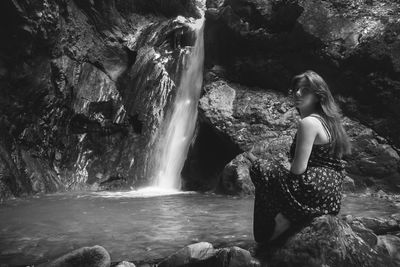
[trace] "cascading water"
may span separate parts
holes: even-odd
[[[179,190],[181,187],[181,178],[180,174],[189,148],[190,142],[194,132],[197,116],[197,108],[201,90],[203,77],[204,47],[203,35],[204,29],[204,13],[201,18],[195,21],[193,25],[196,36],[195,44],[189,53],[185,55],[184,61],[184,67],[182,71],[180,81],[172,108],[172,113],[168,121],[165,121],[166,125],[160,133],[156,152],[157,158],[154,163],[155,168],[154,171],[155,175],[152,186],[160,189]]]

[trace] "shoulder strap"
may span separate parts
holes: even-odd
[[[329,139],[330,142],[331,140],[331,135],[329,129],[328,129],[326,121],[322,118],[323,117],[317,114],[312,114],[308,116],[312,116],[318,118],[321,122],[323,126],[324,127]]]

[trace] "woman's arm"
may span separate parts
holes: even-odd
[[[312,150],[313,144],[317,134],[317,127],[315,127],[313,119],[306,117],[300,121],[299,126],[297,132],[295,154],[291,164],[290,172],[297,175],[303,174],[306,170],[308,161]]]

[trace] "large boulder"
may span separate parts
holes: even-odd
[[[362,187],[369,186],[379,190],[399,192],[400,188],[400,162],[399,151],[396,146],[391,145],[389,141],[381,136],[379,136],[377,132],[357,121],[345,117],[343,122],[347,133],[350,136],[353,147],[352,155],[347,157],[348,165],[346,169],[349,176],[355,180],[356,187]]]
[[[215,250],[212,244],[207,242],[201,242],[189,245],[179,250],[165,259],[158,263],[158,267],[175,267],[184,266],[202,261],[207,259],[215,255]]]
[[[218,186],[219,176],[225,165],[241,153],[250,149],[253,145],[274,143],[276,147],[270,146],[271,152],[280,157],[285,158],[284,154],[296,129],[296,120],[295,111],[291,106],[284,94],[273,90],[264,90],[257,87],[251,88],[235,83],[231,83],[223,79],[216,77],[211,72],[206,74],[206,81],[204,85],[204,93],[199,103],[199,121],[193,145],[190,150],[183,171],[184,189],[200,189],[210,190]]]
[[[388,235],[379,236],[378,239],[379,245],[381,246],[388,251],[389,254],[392,259],[394,264],[399,265],[400,265],[400,238],[396,236],[388,234]]]
[[[372,231],[362,226],[355,227],[336,216],[328,215],[323,215],[314,219],[307,225],[294,234],[288,237],[281,246],[279,245],[269,249],[267,254],[265,249],[260,248],[258,252],[262,261],[268,261],[269,266],[354,266],[397,266],[398,261],[394,261],[393,253],[389,253],[378,241],[378,236],[374,235]]]
[[[101,246],[97,245],[92,247],[84,247],[77,249],[62,256],[54,260],[47,264],[42,266],[57,267],[72,267],[76,266],[99,267],[109,267],[111,263],[109,254],[106,249]]]

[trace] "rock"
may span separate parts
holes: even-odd
[[[250,252],[246,250],[236,246],[231,247],[218,249],[215,256],[210,260],[206,263],[204,262],[202,266],[210,266],[212,265],[205,265],[213,261],[213,266],[217,267],[251,267],[260,266],[258,261],[251,256]]]
[[[281,93],[270,90],[264,90],[260,88],[249,88],[222,80],[218,80],[204,85],[205,93],[200,100],[199,107],[201,115],[201,119],[212,125],[222,134],[229,136],[232,142],[236,145],[243,151],[250,149],[253,144],[268,139],[272,139],[282,135],[289,135],[295,128],[295,123],[297,119],[294,115],[294,111],[286,97]]]
[[[192,0],[186,1],[172,1],[167,5],[161,0],[154,0],[150,1],[142,0],[136,0],[134,3],[134,7],[138,9],[142,12],[149,13],[160,13],[166,16],[171,17],[175,17],[181,15],[188,17],[194,17],[199,18],[200,16],[198,9],[195,8],[198,6],[202,6],[205,4],[201,1]]]
[[[352,154],[346,158],[348,165],[346,170],[348,174],[355,182],[356,186],[360,186],[360,184],[364,184],[367,186],[394,192],[398,192],[400,185],[400,174],[399,170],[400,163],[399,156],[394,147],[389,144],[388,140],[379,136],[375,131],[356,121],[351,120],[346,116],[343,123],[353,145]]]
[[[213,255],[204,259],[195,262],[182,265],[174,265],[177,266],[183,266],[187,267],[191,266],[195,266],[202,267],[200,266],[211,267],[253,267],[260,266],[259,261],[251,256],[250,252],[242,248],[235,246],[231,246],[233,247],[228,247],[216,249]]]
[[[359,221],[356,220],[358,219],[353,218],[353,220],[349,224],[353,231],[359,236],[371,247],[375,247],[378,243],[378,237],[374,232],[372,229],[370,229],[363,224]]]
[[[262,249],[258,250],[259,257],[262,262],[268,262],[268,266],[349,266],[396,266],[392,260],[392,256],[386,252],[380,249],[378,245],[365,239],[366,235],[360,235],[352,229],[350,225],[336,216],[328,215],[323,215],[312,220],[310,224],[302,228],[282,241],[280,246],[275,247],[268,254],[264,248],[264,255]]]
[[[236,157],[236,158],[226,165],[221,174],[220,183],[218,186],[217,190],[225,194],[237,195],[239,194],[250,195],[254,195],[254,186],[250,178],[249,171],[250,164],[251,164],[249,160],[244,157],[242,153]]]
[[[398,222],[393,218],[386,218],[366,217],[356,217],[355,216],[354,221],[358,221],[363,224],[367,228],[372,230],[375,234],[380,235],[386,234],[386,233],[394,231],[400,231],[400,226]]]
[[[396,236],[392,235],[382,235],[378,236],[378,245],[383,247],[386,249],[393,260],[393,262],[396,266],[400,266],[400,238]]]
[[[228,181],[224,179],[236,172],[242,178],[245,173],[245,165],[234,161],[227,168],[222,176],[224,180],[220,183],[218,179],[224,167],[238,155],[254,146],[264,147],[268,152],[258,155],[267,158],[273,155],[284,161],[295,130],[297,119],[285,96],[281,93],[257,88],[248,88],[239,84],[231,83],[221,79],[215,79],[204,85],[205,92],[199,103],[199,129],[195,137],[195,141],[189,153],[181,176],[185,182],[185,189],[194,190],[205,188],[212,190]],[[230,172],[236,166],[240,166],[241,170]],[[239,178],[243,181],[250,181],[245,179]],[[235,184],[236,180],[230,183]]]
[[[45,266],[58,267],[69,267],[77,266],[100,267],[107,267],[111,264],[110,260],[110,256],[108,252],[101,246],[97,245],[92,247],[83,247],[68,253],[58,258],[51,262]]]
[[[122,261],[118,263],[115,267],[136,267],[136,265],[134,263],[126,261]]]
[[[355,191],[355,183],[353,179],[348,176],[345,176],[344,180],[343,181],[342,187],[344,191],[348,191],[353,192]]]
[[[235,246],[230,248],[229,253],[229,260],[228,258],[229,265],[226,266],[228,267],[250,267],[255,266],[255,262],[252,257],[249,251],[243,249]]]
[[[191,244],[179,250],[165,259],[158,263],[158,267],[174,267],[185,266],[188,264],[192,264],[201,261],[205,260],[215,255],[215,251],[212,244],[207,242],[198,242],[200,243]]]

